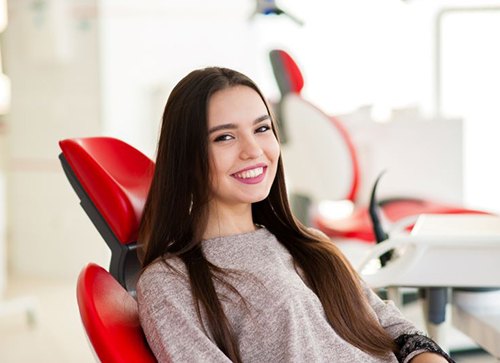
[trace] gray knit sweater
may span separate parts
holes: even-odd
[[[235,287],[247,303],[245,305],[233,291],[216,282],[216,288],[227,316],[236,336],[243,362],[398,362],[395,356],[384,359],[371,356],[343,340],[329,324],[320,301],[297,272],[290,254],[267,229],[262,228],[253,232],[207,240],[201,244],[206,258],[218,267],[238,271],[228,276],[228,282]],[[168,259],[169,266],[163,262],[156,262],[147,267],[138,282],[137,292],[140,320],[149,344],[159,362],[231,362],[214,343],[210,335],[199,321],[193,301],[185,266],[179,258]],[[369,288],[364,289],[374,313],[387,332],[395,339],[401,335],[418,333],[416,328],[402,316],[392,303],[383,302]],[[402,359],[408,361],[423,350],[417,347]]]

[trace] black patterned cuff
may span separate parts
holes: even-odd
[[[396,338],[395,341],[399,348],[399,352],[395,354],[397,358],[399,363],[407,362],[408,358],[413,358],[414,354],[411,353],[415,352],[430,352],[438,354],[442,356],[450,363],[456,363],[449,355],[440,348],[438,344],[428,337],[424,335],[418,334],[404,334]]]

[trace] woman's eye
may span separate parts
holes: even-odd
[[[215,142],[219,142],[226,141],[233,139],[233,137],[231,135],[227,134],[222,134],[224,135],[217,136],[214,140]]]
[[[259,133],[265,132],[271,129],[272,128],[268,125],[263,125],[256,129],[256,132]]]

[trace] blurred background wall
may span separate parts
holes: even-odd
[[[284,48],[294,56],[303,71],[306,83],[303,95],[330,114],[344,115],[366,155],[374,155],[373,138],[390,138],[383,126],[401,120],[394,128],[402,131],[392,138],[404,146],[413,147],[413,160],[398,160],[397,164],[408,168],[391,184],[402,192],[416,190],[433,196],[437,194],[473,207],[500,211],[500,173],[494,165],[500,154],[499,132],[500,112],[498,106],[500,53],[496,44],[500,31],[499,12],[453,13],[443,19],[442,46],[442,117],[458,119],[449,130],[442,124],[435,127],[454,140],[450,149],[445,139],[440,149],[426,149],[401,121],[441,122],[435,118],[435,21],[440,9],[453,6],[478,6],[476,1],[441,1],[420,0],[282,1],[280,5],[304,21],[303,27],[286,17],[258,16],[250,18],[256,4],[251,0],[142,0],[9,0],[8,5],[8,26],[1,36],[3,71],[11,81],[11,105],[0,121],[1,207],[4,215],[0,224],[0,238],[6,245],[5,255],[9,273],[74,280],[83,265],[91,261],[107,266],[109,255],[106,246],[78,204],[77,198],[63,174],[57,158],[59,140],[70,137],[106,135],[122,138],[153,157],[163,105],[172,87],[189,71],[198,67],[217,65],[235,68],[247,74],[258,83],[271,100],[278,97],[268,58],[268,50],[277,47]],[[453,161],[453,178],[428,184],[411,174],[411,163],[421,159],[430,166],[438,153]],[[440,180],[441,164],[434,164],[433,174]],[[493,7],[494,1],[481,3]],[[381,159],[395,156],[390,152]],[[423,133],[422,139],[433,136]]]

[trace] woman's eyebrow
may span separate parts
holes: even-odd
[[[256,124],[265,120],[271,119],[269,118],[271,117],[267,114],[265,114],[261,116],[256,119],[253,123],[254,124]]]
[[[221,130],[232,129],[236,129],[237,125],[233,123],[226,123],[228,124],[223,124],[215,126],[210,129],[209,129],[208,133],[211,134],[217,131]],[[255,119],[253,122],[254,125],[259,123],[265,120],[270,119],[270,115],[266,114]]]

